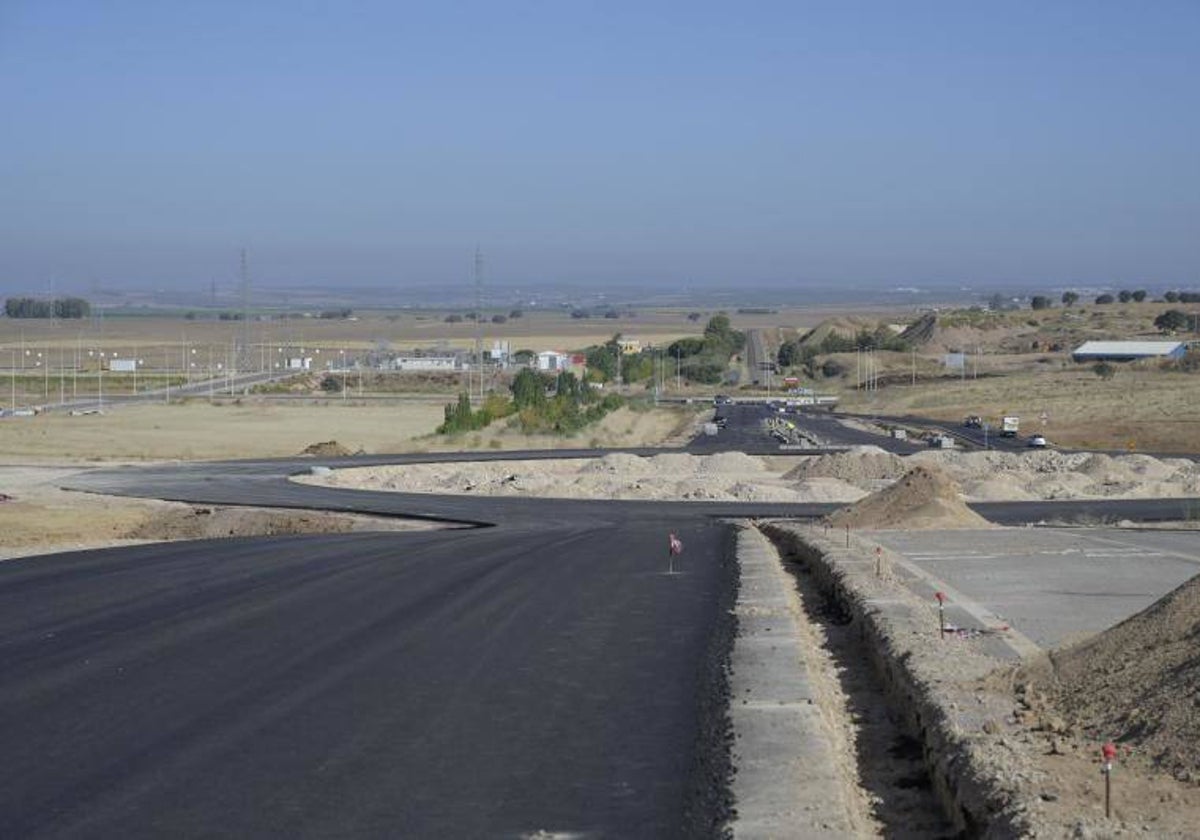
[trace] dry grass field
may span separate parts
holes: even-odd
[[[1102,380],[1087,369],[1053,370],[1014,373],[1004,376],[962,380],[950,379],[913,386],[893,385],[869,394],[847,394],[843,407],[864,414],[916,414],[959,424],[968,413],[983,416],[995,424],[1002,414],[1020,415],[1024,433],[1042,433],[1053,443],[1069,447],[1200,453],[1200,376],[1137,366],[1121,367],[1111,380]]]

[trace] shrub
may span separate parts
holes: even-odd
[[[1093,365],[1091,369],[1094,374],[1103,380],[1110,380],[1115,374],[1116,370],[1114,366],[1106,362],[1101,361]]]

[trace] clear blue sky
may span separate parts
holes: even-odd
[[[641,282],[871,284],[1158,281],[1180,285],[1200,283],[1200,2],[1181,2],[745,2],[255,2],[0,0],[0,284],[44,287],[48,282],[181,284],[236,278],[238,248],[249,247],[258,280],[396,284],[469,281],[474,246],[483,246],[490,282]]]

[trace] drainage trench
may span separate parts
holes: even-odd
[[[808,633],[818,648],[805,664],[826,687],[821,701],[826,724],[838,731],[833,739],[847,755],[842,757],[859,789],[857,798],[866,804],[868,820],[874,824],[871,834],[891,838],[951,838],[975,835],[975,827],[956,814],[929,772],[925,747],[911,711],[903,707],[903,697],[896,696],[887,669],[881,666],[879,648],[874,644],[846,601],[824,573],[818,561],[808,556],[785,534],[768,527],[761,530],[773,544],[794,584]]]

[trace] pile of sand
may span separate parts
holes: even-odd
[[[839,527],[846,526],[856,529],[881,529],[899,527],[907,529],[923,529],[984,528],[991,527],[991,523],[969,509],[959,496],[957,485],[946,473],[930,465],[918,465],[892,485],[832,514],[828,519],[831,524]]]
[[[1200,772],[1200,576],[1193,578],[1140,613],[1081,644],[1050,654],[1053,676],[1048,685],[1049,698],[1068,722],[1090,737],[1130,745],[1161,768],[1179,774]]]
[[[311,444],[303,449],[300,454],[321,457],[344,457],[354,454],[351,450],[334,440]]]
[[[803,459],[798,465],[783,475],[786,479],[835,478],[854,485],[863,486],[868,482],[876,482],[882,480],[894,480],[904,475],[908,468],[903,458],[873,446],[860,446],[841,452]]]
[[[870,445],[839,452],[784,461],[763,459],[735,451],[702,456],[684,452],[665,452],[648,458],[628,453],[610,453],[599,458],[410,465],[334,471],[330,476],[304,481],[342,487],[404,492],[603,499],[763,501],[810,503],[848,503],[888,487],[915,465],[930,467],[960,487],[963,501],[1022,501],[1058,499],[1180,497],[1200,494],[1200,466],[1186,459],[1156,459],[1145,455],[1112,456],[1052,451],[1006,452],[964,452],[932,450],[903,458]],[[970,519],[952,515],[963,528]],[[343,447],[324,454],[346,454]],[[315,446],[339,447],[334,441]],[[786,473],[780,463],[793,465]]]
[[[910,456],[910,461],[938,465],[960,484],[969,501],[1036,500],[1073,499],[1183,497],[1200,494],[1200,466],[1188,459],[1161,459],[1139,454],[1115,456],[1086,453],[1066,453],[1053,450],[1021,452],[966,452],[931,450]]]

